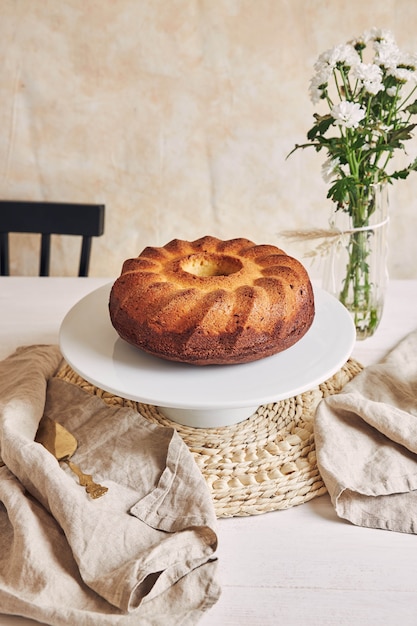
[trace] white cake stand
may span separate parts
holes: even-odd
[[[178,423],[194,427],[220,427],[240,422],[253,414],[260,405],[282,400],[304,392],[328,379],[339,370],[352,353],[356,337],[356,331],[350,314],[337,299],[321,289],[315,289],[316,316],[310,330],[298,343],[281,353],[248,364],[214,366],[196,366],[168,361],[151,356],[123,341],[111,325],[108,309],[110,283],[87,295],[71,309],[63,320],[60,331],[60,346],[63,356],[74,371],[91,383],[113,394],[128,399],[157,406],[168,417]]]

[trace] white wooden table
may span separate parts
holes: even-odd
[[[223,591],[220,601],[201,620],[202,626],[325,626],[417,626],[417,536],[359,528],[337,518],[326,494],[298,507],[252,517],[219,520],[219,573]],[[0,358],[4,358],[20,345],[57,342],[59,326],[67,310],[81,297],[110,280],[87,278],[0,278]],[[356,345],[353,355],[365,366],[377,361],[403,337],[417,326],[417,281],[390,282],[384,315],[380,327],[374,337]],[[0,626],[22,626],[36,623],[22,618],[0,615]]]

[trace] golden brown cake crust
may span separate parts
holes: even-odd
[[[154,355],[165,359],[199,365],[244,363],[260,359],[289,348],[302,338],[314,320],[314,296],[309,276],[301,263],[273,245],[257,245],[250,240],[241,238],[224,241],[209,235],[192,242],[175,239],[162,247],[147,247],[137,258],[125,260],[120,276],[112,286],[109,303],[110,318],[115,329],[124,340]]]

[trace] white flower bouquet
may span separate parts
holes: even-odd
[[[417,170],[417,158],[407,166],[391,170],[392,160],[397,151],[405,152],[404,142],[412,138],[412,132],[416,125],[412,120],[417,111],[417,100],[412,100],[417,87],[417,55],[401,52],[390,31],[373,28],[345,44],[337,46],[321,54],[314,66],[315,72],[310,84],[310,96],[314,104],[325,103],[329,112],[322,114],[314,113],[315,123],[307,134],[308,143],[297,144],[290,154],[299,148],[314,147],[316,151],[326,151],[327,158],[322,167],[323,178],[330,185],[327,197],[334,201],[336,211],[348,213],[353,234],[349,241],[349,252],[344,281],[339,294],[340,300],[355,313],[355,322],[366,334],[371,334],[365,326],[378,324],[378,314],[372,310],[372,286],[368,261],[371,243],[370,219],[375,210],[375,187],[390,183],[395,179],[405,179],[411,171]]]

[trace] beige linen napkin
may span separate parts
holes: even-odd
[[[318,466],[336,511],[339,516],[357,525],[409,533],[417,533],[417,330],[400,342],[380,363],[367,367],[345,386],[341,393],[322,400],[317,410],[315,421],[315,441]]]
[[[205,482],[189,450],[175,430],[154,425],[129,408],[108,407],[101,399],[53,376],[63,359],[56,346],[31,346],[20,349],[0,364],[0,453],[5,464],[0,469],[0,612],[28,617],[56,626],[157,625],[194,625],[219,597],[214,553],[217,546],[214,508]],[[108,492],[100,499],[92,500],[67,466],[59,462],[41,445],[33,440],[43,413],[64,425],[78,439],[78,448],[72,459],[97,481],[108,487]]]

